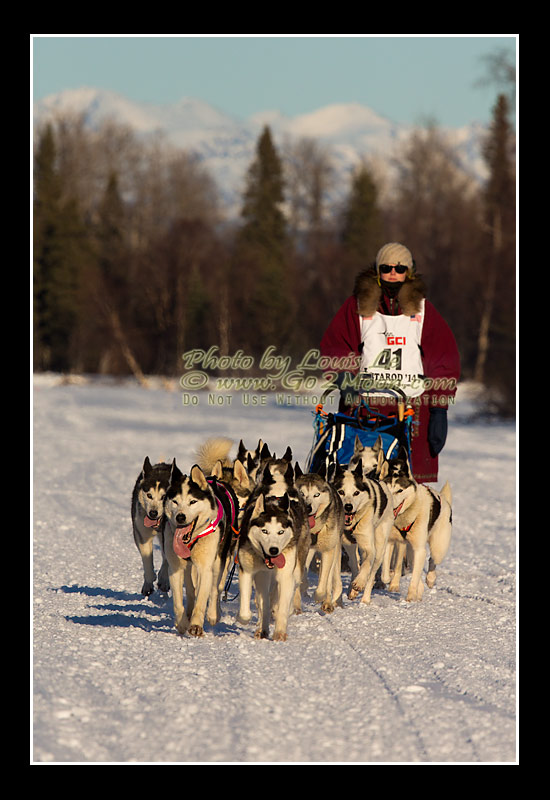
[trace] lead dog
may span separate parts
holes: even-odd
[[[389,584],[388,591],[399,591],[402,562],[408,545],[412,549],[413,557],[412,573],[408,590],[407,601],[420,601],[423,594],[422,572],[425,562],[427,545],[430,553],[426,583],[430,589],[434,586],[436,579],[436,567],[441,564],[449,549],[452,531],[452,498],[451,487],[447,481],[439,493],[424,484],[418,484],[413,477],[406,450],[401,447],[396,459],[385,463],[382,472],[383,483],[390,489],[393,499],[395,521],[383,565],[382,582]],[[389,573],[393,555],[393,576]]]
[[[268,638],[271,616],[274,615],[273,641],[283,641],[287,639],[288,619],[293,599],[300,586],[310,542],[309,530],[301,517],[296,503],[286,493],[281,497],[269,498],[261,491],[246,510],[239,536],[237,553],[239,568],[240,607],[238,620],[246,625],[251,619],[250,605],[253,585],[256,592],[256,603],[258,611],[258,623],[254,638]]]
[[[202,636],[205,616],[208,605],[207,621],[214,626],[219,618],[220,578],[223,573],[232,540],[232,522],[236,513],[237,502],[226,485],[212,478],[210,483],[199,466],[194,465],[187,477],[180,470],[173,461],[165,502],[164,551],[168,562],[170,586],[172,593],[176,628],[181,635],[187,631],[191,636]],[[183,604],[183,587],[184,583],[186,592],[186,608]]]
[[[154,568],[153,547],[155,535],[161,531],[164,520],[164,500],[170,477],[171,465],[162,462],[152,466],[148,457],[146,457],[142,469],[135,483],[132,495],[131,506],[131,515],[134,540],[142,559],[144,578],[141,593],[147,597],[153,592],[156,575]],[[164,592],[169,592],[168,565],[164,556],[158,578],[158,589]]]
[[[382,562],[394,519],[392,497],[388,488],[383,483],[364,477],[360,462],[353,471],[337,466],[333,485],[341,498],[344,511],[344,535],[348,540],[357,545],[361,558],[361,562],[357,574],[353,575],[356,570],[352,568],[352,579],[348,598],[353,599],[363,591],[362,603],[370,603],[376,573]]]
[[[316,552],[320,553],[321,559],[318,584],[314,596],[316,601],[321,603],[321,609],[330,614],[341,601],[342,587],[340,568],[341,554],[341,540],[344,527],[344,511],[340,497],[335,489],[320,473],[303,473],[297,464],[295,471],[295,485],[305,501],[310,529],[311,542],[306,562],[305,575]]]

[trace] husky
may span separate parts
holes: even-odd
[[[239,452],[235,460],[229,459],[229,453],[233,444],[232,440],[222,437],[214,437],[203,443],[196,453],[197,464],[206,476],[214,476],[220,481],[229,485],[237,497],[239,508],[239,524],[246,504],[255,486],[255,482],[251,474],[255,463],[252,458],[249,451],[245,451],[242,439],[239,446]],[[248,469],[244,464],[248,463]],[[256,467],[260,464],[258,460]]]
[[[422,572],[426,557],[426,547],[429,546],[429,561],[425,584],[432,589],[436,581],[436,567],[441,564],[449,549],[452,531],[452,495],[450,485],[447,481],[439,493],[424,484],[419,484],[414,480],[406,449],[401,447],[396,459],[385,463],[382,480],[392,493],[395,519],[390,541],[383,564],[382,581],[388,585],[388,591],[399,592],[402,562],[408,546],[412,551],[412,572],[406,601],[421,601],[423,593]],[[390,570],[392,555],[394,561],[392,577]]]
[[[341,604],[342,587],[340,567],[341,557],[341,540],[344,527],[344,511],[340,497],[335,489],[322,474],[312,473],[302,473],[300,467],[296,463],[295,474],[295,485],[305,502],[310,530],[311,542],[305,566],[305,578],[315,552],[320,554],[321,559],[318,584],[314,597],[315,601],[321,603],[321,609],[328,613],[333,612],[337,604]]]
[[[271,498],[260,492],[246,510],[239,536],[237,554],[239,569],[239,582],[240,604],[238,619],[241,623],[248,623],[251,618],[250,606],[253,585],[255,589],[258,614],[258,623],[254,638],[268,638],[271,616],[274,615],[273,641],[283,641],[287,639],[288,619],[292,603],[300,586],[310,543],[309,529],[299,514],[298,504],[285,494],[281,497]]]
[[[262,439],[259,439],[256,449],[252,451],[247,449],[241,439],[239,443],[237,454],[237,458],[246,469],[251,480],[255,480],[262,458],[262,452],[267,452],[263,449],[268,447],[267,446]]]
[[[153,548],[155,535],[161,531],[164,520],[164,500],[169,483],[171,466],[166,463],[158,463],[153,466],[146,456],[141,472],[138,476],[133,489],[131,504],[131,515],[134,540],[142,559],[144,582],[140,593],[147,597],[153,593],[156,576],[154,569]],[[169,592],[168,565],[164,555],[158,578],[158,590],[165,592]]]
[[[268,467],[271,474],[271,478],[278,475],[280,478],[279,482],[282,487],[284,481],[289,479],[284,477],[289,475],[288,468],[292,461],[292,451],[290,447],[287,448],[282,458],[277,458],[275,454],[272,455],[267,444],[264,443],[259,454],[259,464],[255,474],[255,479],[257,484],[265,483],[264,473]],[[284,490],[278,495],[282,496]]]
[[[361,463],[364,477],[377,479],[380,474],[383,465],[386,460],[381,436],[379,436],[372,448],[363,444],[357,435],[354,444],[354,452],[348,464],[348,469],[353,471],[359,462]]]
[[[199,466],[194,464],[188,476],[183,474],[173,460],[165,503],[164,549],[168,563],[170,586],[172,593],[176,628],[181,635],[187,631],[191,636],[202,637],[205,616],[210,625],[215,625],[219,621],[221,584],[220,577],[224,571],[233,533],[232,528],[237,502],[229,487],[213,478],[210,483]],[[186,592],[186,608],[183,604],[183,587],[184,583]]]
[[[334,486],[342,501],[344,512],[344,539],[348,544],[347,552],[350,553],[349,543],[356,544],[361,557],[360,565],[350,560],[352,568],[352,579],[348,597],[353,600],[362,590],[362,603],[370,603],[372,590],[377,570],[381,566],[394,519],[392,497],[388,488],[380,482],[364,477],[362,466],[359,462],[353,471],[337,466],[334,481]]]

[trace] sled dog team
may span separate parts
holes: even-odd
[[[421,600],[423,592],[422,574],[428,546],[429,559],[426,583],[431,589],[436,581],[436,566],[442,563],[450,545],[452,521],[452,497],[448,482],[439,493],[413,479],[405,447],[391,462],[385,458],[380,439],[372,448],[363,447],[357,437],[350,464],[304,474],[297,463],[293,465],[291,447],[278,459],[260,439],[255,451],[247,450],[241,440],[235,460],[228,459],[233,441],[214,437],[203,444],[188,475],[181,472],[175,461],[152,465],[147,457],[133,489],[131,509],[134,538],[143,562],[144,581],[141,592],[148,597],[154,590],[153,540],[156,534],[160,541],[163,558],[158,577],[158,590],[172,593],[176,631],[201,637],[205,621],[214,626],[220,619],[220,600],[230,570],[237,564],[239,587],[239,622],[248,623],[252,616],[251,604],[253,587],[258,619],[255,638],[269,638],[270,623],[274,623],[273,640],[286,640],[289,614],[301,612],[301,598],[308,586],[308,570],[315,554],[320,568],[314,598],[328,614],[342,603],[341,559],[343,546],[351,571],[350,600],[362,594],[361,602],[368,603],[376,580],[398,593],[405,555],[412,566],[407,601]]]

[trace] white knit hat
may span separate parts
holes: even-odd
[[[414,266],[414,262],[411,252],[403,245],[395,242],[386,244],[380,248],[376,257],[376,268],[378,273],[381,265],[400,265],[407,266],[411,272]]]

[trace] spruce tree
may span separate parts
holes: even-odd
[[[269,346],[279,347],[286,343],[291,321],[292,298],[288,286],[289,244],[286,222],[282,207],[284,199],[284,189],[282,165],[272,139],[270,129],[266,126],[258,140],[255,158],[249,169],[242,210],[243,225],[238,236],[235,260],[245,267],[243,278],[248,285],[246,317],[250,344],[256,352],[262,352]]]
[[[86,246],[86,233],[75,202],[64,198],[61,184],[56,167],[56,150],[52,126],[47,126],[39,140],[35,162],[35,190],[33,214],[34,232],[34,259],[35,367],[59,371],[69,370],[72,366],[72,343],[78,320],[78,295],[79,271]]]
[[[478,340],[478,352],[474,378],[497,389],[499,393],[498,402],[502,410],[511,413],[514,407],[515,383],[515,228],[516,221],[515,200],[515,173],[513,155],[514,134],[509,120],[509,105],[506,95],[501,94],[497,99],[493,112],[492,122],[484,147],[484,155],[489,174],[484,193],[485,219],[485,228],[487,235],[487,251],[483,258],[484,292]]]
[[[352,263],[358,266],[364,266],[373,261],[377,251],[383,243],[382,239],[383,235],[381,215],[378,205],[378,191],[371,173],[366,166],[362,165],[353,176],[350,192],[345,212],[342,234],[342,243],[345,251]]]

